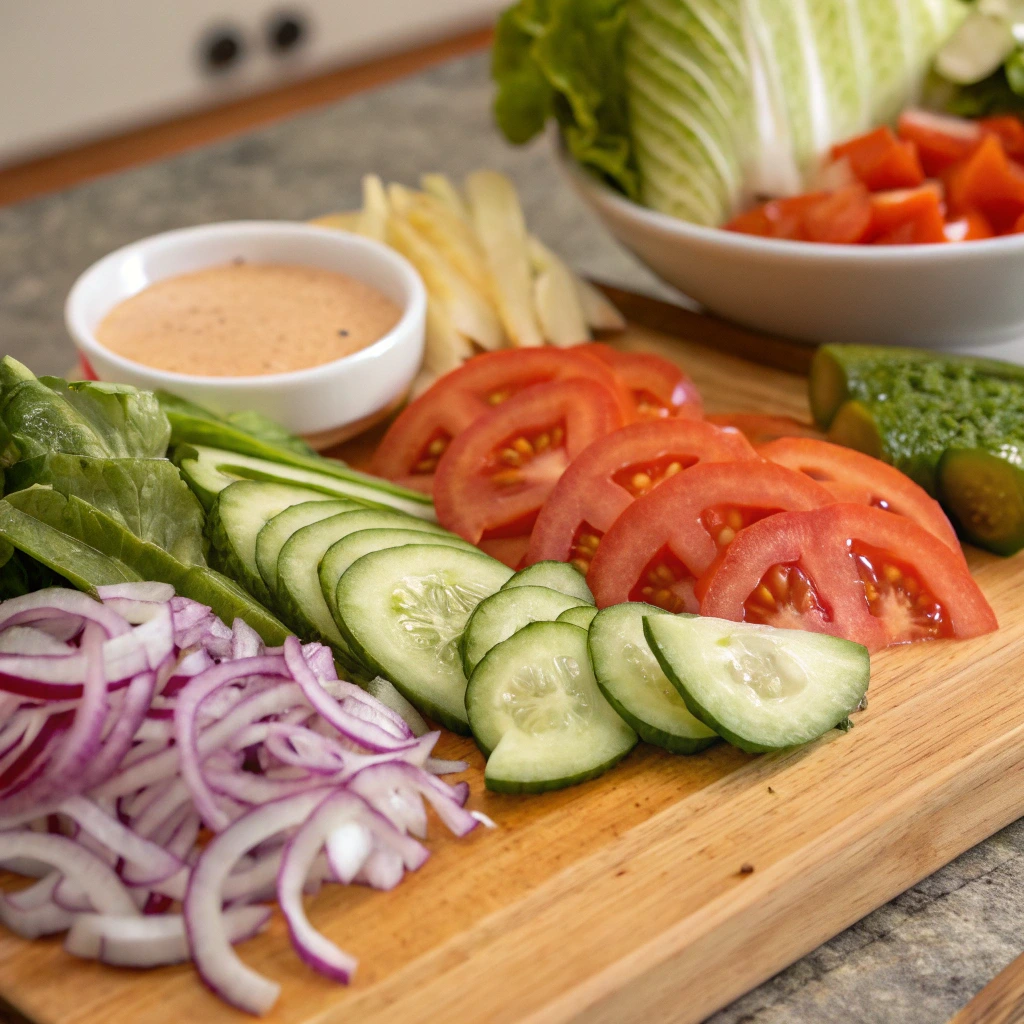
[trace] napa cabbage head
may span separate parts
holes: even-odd
[[[800,192],[830,144],[889,120],[916,97],[935,54],[959,24],[965,9],[959,0],[522,0],[500,19],[493,57],[498,124],[512,142],[528,141],[553,117],[573,158],[623,192],[653,208],[699,224],[720,224],[738,207],[760,197]]]

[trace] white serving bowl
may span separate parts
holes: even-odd
[[[95,263],[78,278],[66,299],[65,322],[75,344],[101,380],[131,384],[144,389],[164,389],[222,413],[254,409],[270,417],[294,433],[324,437],[341,434],[346,426],[365,420],[396,402],[407,390],[420,367],[424,344],[426,293],[419,275],[402,256],[380,243],[350,233],[298,223],[266,221],[241,221],[212,224],[157,234],[121,248]],[[155,369],[120,356],[101,346],[95,336],[95,328],[115,305],[161,279],[240,259],[250,262],[297,264],[345,273],[379,289],[402,309],[402,317],[392,330],[365,349],[331,362],[293,372],[256,376],[196,376]]]
[[[850,246],[766,239],[688,223],[641,206],[616,193],[579,168],[559,147],[559,160],[570,182],[613,234],[659,276],[713,313],[751,328],[813,343],[826,342],[901,345],[966,351],[994,345],[991,353],[1015,359],[1014,346],[998,347],[1024,337],[1024,235],[948,245]]]

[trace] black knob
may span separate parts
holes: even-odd
[[[208,70],[215,72],[221,72],[236,64],[243,54],[244,46],[240,33],[231,28],[220,28],[208,33],[201,44],[201,58],[204,65]]]
[[[280,53],[284,53],[294,50],[304,42],[308,33],[307,25],[303,16],[296,12],[281,12],[270,19],[267,29],[267,36],[268,44],[271,50]]]

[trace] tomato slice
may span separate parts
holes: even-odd
[[[453,439],[439,460],[434,487],[435,507],[440,524],[475,544],[483,540],[525,537],[531,532],[539,510],[570,462],[591,443],[622,425],[622,412],[614,394],[593,380],[569,379],[535,385],[502,402]]]
[[[909,110],[900,115],[897,132],[901,138],[916,145],[924,172],[929,176],[933,176],[970,156],[982,140],[982,129],[978,122],[921,110]]]
[[[829,491],[805,475],[768,462],[747,460],[737,462],[700,464],[682,472],[627,507],[604,536],[593,559],[587,579],[599,607],[630,601],[645,601],[673,611],[697,611],[694,584],[746,526],[781,511],[814,509],[834,501]]]
[[[577,352],[598,358],[610,368],[632,397],[634,410],[633,419],[639,420],[681,416],[699,418],[703,415],[702,399],[692,380],[674,362],[651,353],[623,352],[603,343],[589,343],[576,348]]]
[[[871,191],[917,187],[924,181],[924,173],[914,142],[898,139],[886,125],[875,130],[833,147],[831,152],[832,160],[847,159],[854,174]]]
[[[839,189],[823,198],[805,213],[804,222],[807,237],[809,241],[836,244],[855,244],[866,240],[871,231],[873,219],[871,198],[866,187],[859,182]]]
[[[836,504],[818,510],[784,513],[753,525],[736,538],[711,578],[701,602],[700,613],[718,617],[828,633],[864,644],[871,650],[915,640],[974,637],[998,628],[995,616],[962,559],[937,538],[911,520],[866,505]]]
[[[706,421],[722,427],[734,427],[746,436],[754,446],[783,437],[808,437],[822,439],[824,435],[811,424],[786,416],[741,413],[709,414]]]
[[[962,559],[963,553],[954,529],[937,501],[931,498],[925,490],[896,468],[861,452],[822,440],[785,438],[759,446],[756,450],[761,457],[806,475],[820,483],[834,495],[836,501],[874,506],[914,521],[942,541]]]
[[[476,356],[458,369],[444,376],[403,410],[388,429],[375,454],[370,467],[373,473],[431,494],[438,460],[452,440],[478,418],[525,388],[548,381],[570,379],[587,379],[603,387],[618,406],[624,421],[631,415],[632,399],[610,369],[601,361],[569,349],[543,347],[499,351]]]
[[[585,575],[601,539],[629,504],[695,463],[756,459],[754,449],[739,431],[722,429],[699,420],[669,419],[631,424],[593,443],[573,461],[541,508],[530,541],[527,564],[543,560],[571,561]]]
[[[984,138],[981,144],[969,159],[951,170],[947,177],[947,196],[952,213],[959,217],[972,209],[983,213],[997,234],[1009,231],[1024,212],[1024,168],[1010,161],[998,137],[990,134]]]

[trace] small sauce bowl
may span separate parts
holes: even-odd
[[[65,303],[65,324],[79,352],[101,380],[130,384],[143,389],[163,389],[221,413],[256,410],[321,447],[339,440],[393,407],[404,396],[420,367],[424,348],[426,293],[419,275],[402,256],[380,243],[350,233],[301,223],[266,221],[236,221],[211,224],[153,235],[114,251],[91,266],[76,280]],[[159,280],[241,259],[251,263],[295,264],[344,273],[378,289],[398,306],[402,314],[397,324],[380,339],[361,350],[324,364],[290,372],[255,376],[203,376],[161,370],[130,360],[105,348],[96,340],[95,329],[113,307]]]

